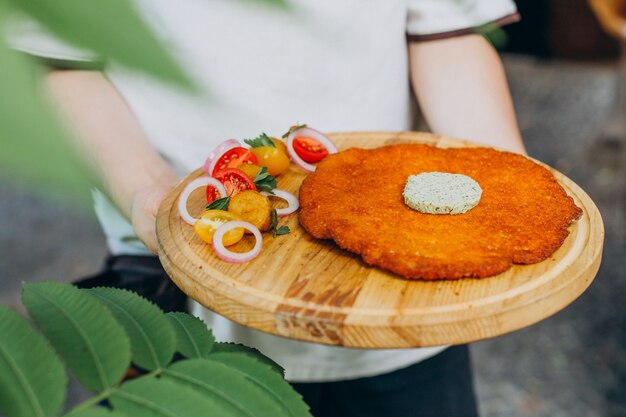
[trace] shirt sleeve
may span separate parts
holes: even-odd
[[[22,52],[39,59],[49,66],[60,68],[93,69],[99,69],[103,67],[102,61],[92,52],[77,48],[64,42],[45,30],[36,22],[23,18],[9,20],[7,27],[7,39],[10,47],[17,51]]]
[[[472,33],[476,28],[490,24],[499,26],[519,21],[519,15],[513,0],[408,0],[407,33],[410,40],[428,40],[439,39]]]

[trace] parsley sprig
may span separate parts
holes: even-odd
[[[270,230],[273,230],[273,236],[275,237],[280,235],[284,235],[290,233],[290,229],[289,227],[285,225],[278,227],[278,217],[276,209],[272,210],[271,219],[271,225]]]
[[[253,148],[260,147],[268,146],[271,147],[275,147],[275,145],[271,138],[267,135],[267,134],[263,133],[257,137],[253,139],[244,139],[244,142]]]
[[[227,210],[230,202],[230,195],[225,197],[218,199],[215,200],[206,206],[205,210]]]
[[[302,125],[297,125],[290,127],[290,129],[284,134],[282,136],[283,140],[285,138],[295,131],[302,128],[307,127],[307,125],[305,124],[300,124]]]
[[[262,166],[260,169],[254,180],[254,182],[258,191],[265,191],[271,193],[269,194],[274,194],[273,189],[277,187],[277,183],[276,178],[269,174],[267,167]]]

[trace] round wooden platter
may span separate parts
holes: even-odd
[[[572,302],[589,286],[598,270],[601,258],[604,230],[598,209],[582,189],[559,172],[552,170],[556,178],[583,211],[582,217],[570,227],[570,235],[558,251],[541,263],[514,267],[502,274],[488,278],[447,281],[409,281],[362,262],[359,257],[341,249],[332,242],[313,239],[298,225],[297,214],[283,218],[278,222],[291,228],[291,234],[275,237],[264,232],[263,250],[255,260],[241,264],[226,263],[215,256],[211,246],[200,240],[178,214],[176,206],[179,194],[186,183],[202,174],[202,170],[197,170],[184,179],[169,195],[160,207],[157,220],[160,259],[169,276],[188,295],[208,308],[236,322],[255,329],[289,338],[332,345],[365,348],[402,348],[464,343],[501,335],[533,324],[557,312]],[[470,142],[423,133],[356,132],[329,135],[341,150],[351,147],[371,148],[397,143],[418,142],[440,147],[477,146]],[[296,194],[306,174],[293,166],[278,179],[280,187]],[[203,190],[197,190],[190,198],[188,206],[193,216],[199,214],[205,206]],[[254,238],[247,237],[233,249],[251,247]]]

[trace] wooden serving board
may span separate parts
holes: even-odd
[[[176,203],[184,185],[203,173],[197,170],[184,179],[169,195],[160,207],[157,220],[160,259],[169,276],[188,295],[208,308],[236,322],[258,330],[290,338],[332,345],[366,348],[401,348],[463,343],[501,335],[533,324],[557,312],[572,302],[589,286],[598,270],[602,252],[604,229],[598,209],[582,189],[559,172],[552,170],[556,178],[583,211],[582,217],[570,227],[570,235],[559,250],[548,259],[538,264],[514,267],[502,274],[490,278],[447,281],[408,281],[393,274],[365,264],[358,257],[339,248],[333,242],[314,239],[300,227],[295,214],[281,219],[280,224],[287,224],[293,232],[275,238],[269,233],[264,233],[263,250],[257,258],[247,263],[235,264],[224,262],[215,256],[211,246],[200,240],[178,214]],[[418,132],[389,133],[385,132],[343,133],[330,135],[340,149],[352,147],[371,148],[397,143],[418,142],[440,147],[457,147],[476,146],[470,142]],[[293,166],[279,180],[279,187],[297,194],[300,185],[306,174]],[[193,216],[199,214],[205,206],[203,190],[192,193],[188,206]],[[234,248],[252,247],[253,237],[247,237]]]

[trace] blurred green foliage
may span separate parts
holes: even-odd
[[[482,35],[497,49],[503,49],[507,45],[508,41],[508,36],[506,32],[500,27],[492,24],[488,24],[477,29],[477,33]]]
[[[104,1],[82,0],[0,0],[0,148],[0,178],[14,182],[20,186],[33,187],[38,193],[85,207],[89,205],[90,169],[84,167],[66,139],[68,134],[59,121],[43,93],[40,84],[45,69],[39,61],[24,54],[12,51],[7,40],[1,36],[8,33],[8,21],[18,14],[25,16],[41,25],[46,30],[71,45],[91,51],[106,65],[111,62],[146,74],[186,90],[195,90],[193,82],[152,32],[129,0],[108,0]],[[272,6],[286,7],[286,0],[247,0]]]
[[[66,134],[41,96],[37,81],[42,72],[33,62],[22,55],[10,50],[0,38],[0,60],[3,64],[0,73],[0,90],[2,94],[0,101],[0,175],[13,181],[22,186],[32,186],[41,193],[51,196],[59,196],[59,190],[78,202],[86,203],[89,182],[86,174],[78,162],[65,139]]]
[[[481,35],[497,49],[502,49],[508,44],[508,38],[507,34],[499,25],[490,23],[474,28],[476,33]],[[466,14],[471,17],[474,12],[476,4],[475,5],[475,0],[453,0],[457,7]]]

